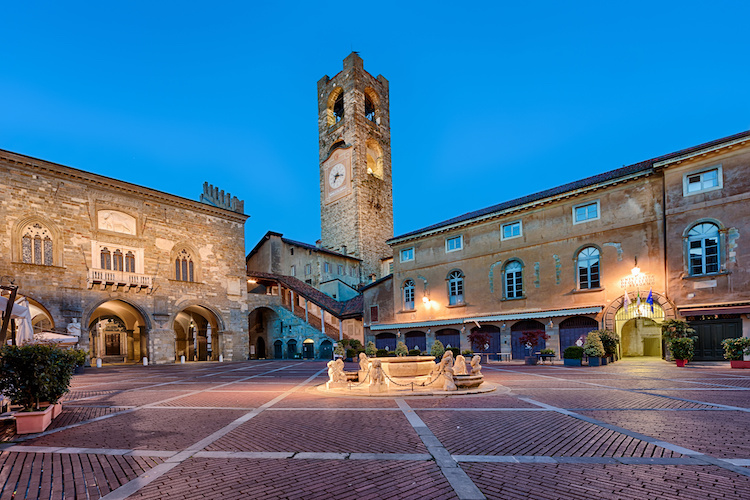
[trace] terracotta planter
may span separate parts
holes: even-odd
[[[675,359],[676,365],[678,367],[684,367],[687,362],[687,360],[681,359]]]
[[[50,405],[44,411],[30,412],[16,412],[14,416],[16,420],[16,430],[17,434],[26,434],[43,432],[51,424],[56,405]]]
[[[730,360],[730,362],[731,368],[748,369],[750,369],[750,361],[736,360]]]

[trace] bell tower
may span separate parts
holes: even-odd
[[[393,237],[393,219],[389,103],[389,83],[381,74],[376,78],[363,69],[363,61],[355,51],[343,60],[343,70],[332,78],[325,76],[318,81],[320,187],[321,203],[321,231],[323,247],[362,259],[360,279],[364,281],[381,277],[381,260],[392,256],[391,248],[384,242]]]

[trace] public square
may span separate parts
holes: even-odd
[[[486,395],[445,397],[379,398],[328,397],[314,389],[327,380],[324,361],[262,361],[92,368],[74,378],[72,390],[64,399],[64,411],[43,435],[7,436],[0,457],[0,498],[130,498],[153,499],[213,498],[296,499],[341,498],[373,499],[494,498],[750,498],[750,372],[729,369],[727,363],[690,365],[681,369],[658,358],[633,358],[598,368],[568,368],[561,365],[527,366],[510,363],[490,363],[482,368],[487,381],[499,389]]]

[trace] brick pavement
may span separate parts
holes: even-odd
[[[690,366],[681,370],[661,360],[634,359],[598,368],[566,368],[559,365],[533,367],[506,363],[485,365],[485,378],[511,390],[465,397],[347,398],[321,395],[312,387],[325,381],[324,362],[292,361],[258,361],[239,363],[192,363],[169,366],[121,366],[88,369],[84,375],[75,377],[62,414],[45,433],[37,436],[10,436],[12,442],[0,447],[0,498],[359,498],[750,498],[750,371],[726,369],[724,364]]]

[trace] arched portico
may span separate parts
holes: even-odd
[[[630,292],[630,303],[626,311],[624,305],[625,295],[621,296],[615,300],[601,313],[605,329],[616,332],[620,338],[620,348],[623,356],[663,356],[660,324],[667,319],[675,319],[675,307],[666,297],[659,293],[652,291],[653,303],[653,311],[650,304],[645,302],[646,294],[641,297],[640,308],[637,303],[637,298]]]
[[[204,305],[189,305],[177,313],[174,318],[173,327],[175,334],[175,356],[178,362],[183,355],[187,361],[207,361],[218,360],[221,353],[221,336],[223,329],[220,317]]]
[[[267,352],[267,346],[271,345],[274,340],[272,333],[278,331],[280,320],[278,315],[273,309],[266,307],[258,307],[249,313],[248,317],[249,347],[250,358],[253,359],[276,357],[276,347],[273,355]]]
[[[136,305],[120,299],[104,300],[96,305],[86,317],[85,324],[88,328],[90,340],[90,350],[92,357],[99,358],[111,362],[136,361],[147,354],[147,333],[149,329],[148,316]]]

